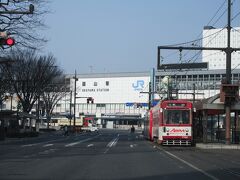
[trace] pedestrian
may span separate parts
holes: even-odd
[[[132,125],[131,129],[131,133],[134,133],[135,131],[135,129],[133,125]]]
[[[66,124],[64,127],[64,136],[67,136],[68,134],[68,128]]]

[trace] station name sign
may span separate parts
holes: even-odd
[[[109,88],[88,88],[86,89],[81,89],[82,92],[109,92]]]

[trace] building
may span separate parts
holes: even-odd
[[[137,124],[144,115],[148,107],[148,95],[140,92],[148,92],[149,88],[150,76],[150,72],[132,72],[130,73],[126,73],[82,74],[76,75],[77,79],[74,75],[67,75],[67,78],[70,78],[70,88],[72,91],[71,95],[67,96],[60,102],[58,104],[55,110],[55,113],[70,113],[70,100],[74,103],[75,79],[76,79],[76,98],[75,111],[76,117],[83,116],[94,116],[98,123],[107,126],[108,123],[112,123],[113,120],[115,125],[126,125]],[[71,114],[74,114],[74,104],[71,109]],[[87,102],[87,98],[92,98],[93,102],[91,101]]]
[[[203,32],[203,37],[202,46],[205,47],[227,47],[227,30],[226,28],[222,29],[215,28],[211,26],[205,26]],[[210,51],[204,50],[202,53],[202,61],[204,62],[208,62],[210,71],[212,69],[226,69],[226,56],[225,52],[219,51]],[[236,27],[231,29],[231,47],[235,48],[239,48],[240,46],[240,27]],[[232,53],[232,58],[231,65],[232,69],[235,69],[240,68],[240,60],[239,62],[240,56],[240,52],[238,51]]]
[[[193,96],[190,94],[184,94],[185,93],[193,93],[193,92],[195,88],[195,93],[200,93],[195,95],[196,100],[198,99],[202,99],[211,97],[219,93],[220,91],[220,87],[222,79],[226,77],[226,70],[222,69],[214,70],[203,69],[199,70],[195,69],[197,70],[187,70],[181,71],[183,70],[175,71],[157,71],[156,74],[156,90],[159,91],[163,85],[162,79],[167,76],[171,79],[172,82],[175,89],[178,89],[178,92],[183,94],[181,94],[179,94],[179,98],[182,99],[193,99]],[[240,69],[236,69],[232,71],[232,83],[234,84],[238,84],[240,79]]]
[[[77,75],[76,88],[76,118],[82,115],[89,116],[95,116],[99,124],[103,124],[110,120],[114,120],[118,124],[128,124],[132,119],[139,120],[143,117],[148,108],[149,95],[141,92],[149,92],[149,84],[151,77],[151,72],[138,72],[136,73],[119,73],[97,74],[82,74]],[[226,71],[221,69],[217,70],[199,69],[189,69],[187,70],[159,70],[155,72],[155,88],[157,92],[163,91],[164,83],[163,79],[166,77],[170,78],[173,88],[178,89],[178,98],[193,100],[193,95],[188,93],[196,92],[195,100],[197,100],[211,97],[219,93],[222,79],[225,77]],[[59,102],[55,110],[55,113],[70,113],[70,96],[66,96],[63,100]],[[236,84],[239,83],[240,77],[240,69],[236,69],[232,71],[232,83]],[[74,86],[75,82],[74,75],[68,75],[68,78],[71,78],[70,82],[72,91],[74,92]],[[166,94],[159,94],[155,93],[154,100],[164,99]],[[94,103],[87,103],[87,97],[91,97],[94,99]],[[72,103],[74,102],[74,98],[72,94]],[[74,113],[74,109],[72,106],[72,114]]]

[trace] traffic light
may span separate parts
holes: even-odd
[[[3,38],[2,36],[0,39],[0,45],[3,46],[3,45],[10,46],[10,47],[14,45],[15,44],[15,40],[11,37]]]
[[[87,103],[88,105],[91,101],[92,105],[94,103],[94,99],[92,97],[88,97],[87,99]]]

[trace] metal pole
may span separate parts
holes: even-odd
[[[170,97],[170,89],[169,82],[169,78],[168,76],[167,83],[167,98],[169,101]]]
[[[195,89],[196,91],[195,83],[193,83],[193,105],[195,108]]]
[[[218,113],[218,124],[217,122],[218,126],[217,124],[218,137],[217,136],[218,143],[220,139],[220,123],[219,125],[220,121],[219,123],[220,119],[220,115]]]
[[[149,82],[149,92],[148,96],[149,94],[148,103],[148,110],[152,109],[151,108],[151,102],[152,104],[151,99],[151,82]]]
[[[230,122],[231,116],[230,115],[231,111],[230,106],[226,106],[225,110],[226,108],[226,125],[225,130],[226,132],[225,131],[226,144],[230,144]]]
[[[76,76],[76,71],[75,69],[75,72],[74,81],[75,79],[74,84],[74,120],[73,124],[74,128],[74,132],[75,132],[76,120],[76,86],[77,76],[76,78],[77,74]]]
[[[227,84],[231,84],[231,55],[232,51],[231,46],[231,38],[230,40],[231,34],[231,0],[228,0],[228,18],[227,33],[227,41],[226,56],[226,76]]]
[[[13,100],[13,94],[10,94],[11,100],[11,108],[10,106],[12,112]]]
[[[70,91],[70,125],[71,127],[72,115],[72,91]]]
[[[230,41],[231,29],[231,0],[228,0],[228,18],[227,35],[227,40],[226,57],[226,78],[227,84],[231,84],[231,52],[232,50],[230,46],[231,44],[230,45],[231,39]],[[227,102],[226,107],[226,128],[225,130],[226,144],[230,144],[230,138],[231,120],[231,104]]]

